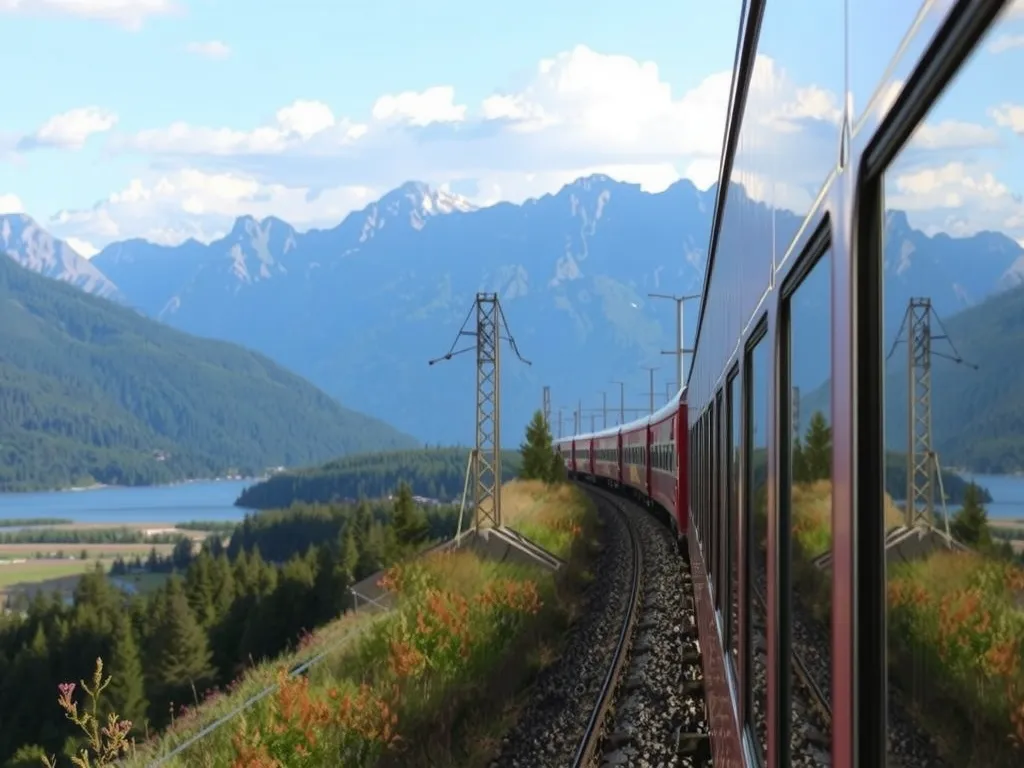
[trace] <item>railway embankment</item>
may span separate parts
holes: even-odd
[[[124,768],[158,764],[166,766],[378,766],[488,765],[500,749],[502,737],[514,724],[531,680],[559,655],[584,585],[593,577],[587,570],[594,551],[595,514],[587,495],[568,483],[549,485],[534,481],[515,481],[503,487],[504,522],[566,562],[556,575],[537,567],[488,562],[467,551],[439,551],[400,563],[387,570],[381,580],[393,599],[387,611],[370,603],[315,632],[297,652],[251,668],[229,693],[195,707],[161,735],[133,748]]]

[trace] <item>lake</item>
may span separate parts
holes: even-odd
[[[1016,519],[1024,520],[1024,477],[1018,476],[1010,476],[970,474],[964,473],[964,478],[968,481],[972,480],[978,485],[987,489],[991,495],[993,500],[985,505],[989,519],[996,520]]]
[[[18,494],[0,494],[0,518],[56,517],[67,518],[76,523],[174,523],[192,520],[240,521],[247,510],[232,505],[244,489],[256,480],[225,480],[130,488],[102,488],[85,490]],[[990,491],[994,501],[986,505],[989,519],[1024,519],[1024,476],[964,475]],[[951,513],[958,507],[949,506]]]
[[[252,480],[227,480],[184,483],[171,485],[126,488],[110,487],[70,491],[5,494],[0,494],[0,518],[56,517],[70,519],[76,524],[177,523],[191,520],[240,521],[247,510],[234,506],[234,502],[246,487],[258,481]]]

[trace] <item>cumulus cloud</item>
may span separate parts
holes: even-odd
[[[175,0],[0,0],[0,13],[8,13],[47,16],[69,16],[113,23],[133,31],[141,28],[145,20],[150,17],[169,15],[177,12],[180,8]]]
[[[908,211],[911,216],[911,222],[929,234],[945,232],[955,236],[967,236],[986,229],[1012,233],[1024,227],[1024,208],[1019,197],[991,171],[980,165],[954,161],[939,166],[903,173],[894,173],[887,181],[887,206]]]
[[[86,210],[64,210],[53,216],[49,224],[57,234],[75,232],[77,237],[101,243],[133,237],[143,237],[161,244],[176,244],[192,237],[206,242],[225,234],[238,216],[251,215],[260,218],[273,215],[301,228],[336,223],[347,213],[376,199],[387,190],[352,186],[341,186],[315,193],[308,189],[261,183],[250,176],[238,173],[208,173],[194,169],[184,169],[143,179],[134,179],[124,188]]]
[[[24,207],[20,198],[16,195],[9,193],[4,194],[0,194],[0,215],[5,214],[13,214],[24,213]]]
[[[191,42],[186,45],[186,50],[190,53],[206,58],[219,60],[228,58],[231,53],[231,48],[224,42],[216,40],[201,42]]]
[[[675,94],[655,64],[578,47],[539,62],[523,86],[493,94],[475,104],[466,104],[451,86],[383,95],[370,104],[365,115],[339,115],[324,101],[300,100],[279,108],[264,124],[246,128],[194,125],[182,122],[111,138],[110,146],[122,152],[137,152],[153,160],[152,167],[117,193],[86,210],[67,210],[54,219],[55,231],[101,243],[136,235],[168,243],[191,237],[206,241],[228,230],[237,214],[276,215],[301,227],[329,225],[410,178],[475,191],[467,196],[478,205],[538,197],[582,176],[602,172],[656,193],[685,175],[704,189],[716,180],[731,78],[731,72],[713,73],[687,92]],[[736,177],[756,199],[797,211],[806,210],[838,156],[839,96],[811,82],[797,82],[770,57],[756,59],[746,121],[753,128],[736,163]],[[942,163],[942,152],[993,146],[999,139],[995,128],[947,118],[923,126],[912,141],[918,165]],[[901,174],[922,170],[905,163]]]
[[[90,259],[99,252],[99,249],[87,241],[76,237],[69,237],[64,240],[77,254],[87,259]]]
[[[94,106],[70,110],[50,118],[32,134],[21,138],[17,149],[28,150],[44,147],[51,147],[67,149],[80,149],[91,135],[110,131],[117,122],[117,116],[113,113]]]

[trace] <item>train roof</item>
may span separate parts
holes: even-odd
[[[682,402],[685,402],[685,388],[683,388],[670,400],[663,406],[648,417],[649,423],[654,424],[659,423],[673,414],[679,407]]]
[[[641,417],[625,424],[612,427],[597,431],[559,438],[555,443],[570,441],[583,441],[598,438],[616,436],[621,432],[629,432],[658,423],[672,414],[680,405],[686,401],[686,387],[684,386],[664,405],[652,414]]]

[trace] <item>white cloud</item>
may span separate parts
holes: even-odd
[[[114,23],[131,30],[139,30],[147,18],[173,14],[179,10],[178,3],[173,0],[0,0],[0,13],[19,13],[28,15],[57,16],[70,16]]]
[[[408,179],[420,179],[437,186],[475,187],[472,201],[481,206],[504,200],[518,202],[552,192],[577,177],[601,172],[656,193],[685,175],[704,190],[717,179],[731,72],[714,73],[683,94],[674,94],[655,64],[579,47],[541,61],[523,87],[489,96],[477,105],[461,103],[454,88],[444,86],[380,96],[364,116],[342,116],[323,101],[301,100],[278,109],[267,123],[250,129],[198,126],[180,122],[115,138],[113,147],[155,157],[154,171],[141,174],[124,189],[87,210],[61,212],[54,231],[100,243],[135,235],[171,243],[191,236],[205,241],[227,230],[237,214],[276,215],[300,227],[329,225]],[[757,126],[746,134],[744,151],[737,160],[736,174],[754,198],[799,211],[809,206],[838,150],[838,126],[842,112],[838,96],[812,83],[796,83],[772,58],[758,57],[747,103],[747,124]],[[989,146],[998,140],[994,129],[955,119],[922,126],[912,143],[934,162],[935,151]]]
[[[994,54],[1002,53],[1017,48],[1024,47],[1024,34],[1010,35],[1012,34],[1005,34],[996,38],[989,46],[989,51]]]
[[[1016,133],[1024,135],[1024,106],[1016,105],[1009,103],[1004,103],[990,110],[990,115],[999,127],[1009,128]]]
[[[956,236],[967,236],[983,230],[1003,231],[1012,236],[1024,226],[1024,205],[1018,196],[990,170],[979,164],[954,161],[935,167],[920,169],[902,173],[898,167],[894,168],[887,179],[886,207],[909,211],[912,225],[920,227],[928,234],[943,232]]]
[[[228,58],[231,53],[231,48],[224,42],[216,40],[200,42],[191,42],[186,45],[186,50],[190,53],[207,58],[220,60]]]
[[[20,198],[16,195],[8,193],[6,194],[0,194],[0,214],[11,214],[24,213],[24,207]]]
[[[998,135],[993,129],[973,123],[949,119],[934,123],[923,123],[916,131],[912,141],[915,148],[924,149],[959,149],[998,144]]]
[[[234,173],[207,173],[194,169],[185,169],[145,179],[134,179],[125,187],[89,209],[60,211],[47,225],[71,244],[76,238],[88,238],[84,245],[141,236],[157,243],[175,244],[191,237],[207,242],[226,233],[236,217],[249,214],[259,218],[274,215],[302,228],[336,223],[347,213],[376,199],[387,190],[354,186],[329,189],[316,194],[308,189],[261,184],[250,176]]]
[[[409,91],[394,95],[386,95],[379,98],[372,107],[373,119],[381,123],[403,123],[413,126],[425,126],[435,123],[456,123],[465,120],[467,106],[454,104],[454,89],[450,86],[428,88],[420,93]]]
[[[93,106],[70,110],[50,118],[32,134],[23,138],[19,144],[19,149],[31,149],[39,147],[54,147],[68,149],[80,149],[91,135],[110,131],[118,121],[117,114]]]
[[[69,237],[64,240],[77,254],[87,259],[90,259],[99,252],[99,249],[87,241],[81,239],[76,237]]]

